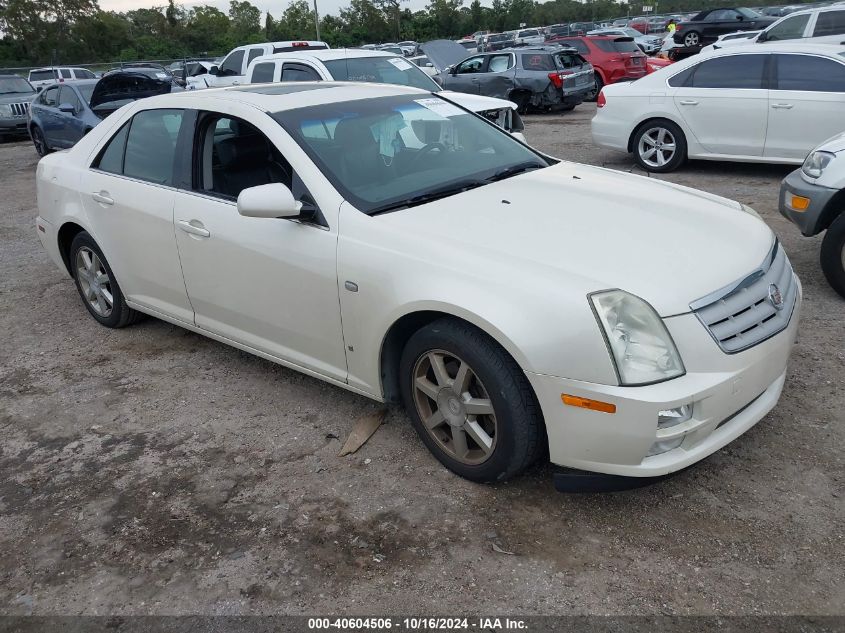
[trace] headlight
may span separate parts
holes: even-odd
[[[11,117],[12,115],[11,106],[7,104],[0,104],[0,116],[7,117]]]
[[[803,173],[812,178],[819,178],[825,169],[835,156],[833,153],[824,151],[813,151],[806,158],[802,166]]]
[[[613,357],[620,382],[624,387],[662,382],[685,374],[684,366],[676,348],[662,320],[651,306],[640,298],[620,290],[608,290],[589,295],[591,302]]]

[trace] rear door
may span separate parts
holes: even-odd
[[[514,80],[516,71],[514,55],[509,53],[487,55],[486,63],[482,68],[483,72],[477,75],[480,94],[487,96],[506,99],[514,86]]]
[[[676,87],[673,98],[677,110],[696,138],[708,153],[749,156],[762,156],[765,143],[768,111],[768,92],[765,76],[770,56],[766,54],[734,54],[708,59],[670,79],[669,84]]]
[[[769,157],[802,160],[811,149],[828,138],[842,131],[845,126],[845,64],[829,58],[805,54],[778,53],[773,56],[776,61],[776,79],[769,96],[768,127],[764,155]]]

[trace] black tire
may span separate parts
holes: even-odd
[[[471,325],[453,318],[442,318],[428,325],[416,332],[408,341],[401,356],[399,373],[403,403],[417,433],[428,448],[443,465],[460,476],[475,482],[493,482],[506,480],[522,472],[538,459],[545,446],[544,424],[541,412],[532,389],[520,367],[506,351],[484,332]],[[435,439],[435,432],[427,430],[421,417],[415,394],[420,395],[415,386],[416,372],[424,360],[441,352],[447,356],[452,355],[468,364],[476,386],[468,386],[466,396],[474,398],[473,389],[483,389],[494,413],[494,442],[480,463],[468,464],[457,459]],[[454,429],[445,421],[440,432],[454,436]],[[487,416],[467,416],[479,421]],[[481,447],[469,435],[472,446]],[[438,400],[431,398],[430,402],[439,404]]]
[[[53,151],[49,146],[39,126],[35,125],[32,130],[33,140],[36,152],[42,158]]]
[[[568,104],[566,105],[561,107],[560,110],[562,112],[568,112],[573,110],[576,106],[576,104]]]
[[[76,286],[84,305],[95,320],[102,325],[111,328],[121,328],[135,323],[144,317],[143,313],[138,312],[127,305],[121,290],[108,263],[101,250],[89,233],[82,231],[75,236],[71,244],[69,255],[69,263]],[[77,262],[79,261],[81,250],[90,257],[90,253],[95,254],[102,266],[102,270],[108,277],[107,290],[111,297],[111,310],[106,314],[101,313],[92,305],[92,301],[87,298],[83,286],[88,283],[79,269]]]
[[[631,146],[636,162],[645,170],[656,173],[665,173],[673,171],[679,167],[687,160],[687,144],[683,132],[677,124],[665,119],[652,119],[641,124],[634,133]],[[640,149],[640,143],[644,136],[653,134],[653,130],[663,129],[674,138],[674,149],[670,159],[666,160],[663,164],[658,164],[656,157],[652,160],[645,158]],[[661,155],[665,155],[661,147]]]
[[[695,31],[688,31],[684,36],[683,40],[684,46],[689,48],[697,46],[701,44],[701,37],[699,33]]]
[[[596,72],[594,75],[595,85],[595,89],[591,96],[586,100],[591,101],[596,101],[600,92],[605,85],[600,75]]]
[[[522,115],[527,114],[530,106],[530,94],[525,92],[518,92],[509,94],[509,100],[517,105],[517,112]]]
[[[820,262],[822,270],[830,286],[841,296],[845,299],[845,213],[836,218],[827,230],[823,239],[820,252]]]

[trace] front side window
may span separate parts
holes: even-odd
[[[804,14],[790,17],[766,31],[765,41],[775,41],[797,39],[803,37],[805,29],[811,14]]]
[[[550,163],[497,127],[437,96],[402,95],[307,107],[279,112],[273,116],[297,142],[344,197],[363,212],[372,214],[420,204],[428,200],[444,197],[526,171],[546,167]]]
[[[74,106],[74,113],[78,113],[81,111],[82,107],[81,101],[73,89],[68,86],[63,86],[60,93],[59,102],[61,104],[68,104]]]
[[[465,60],[458,65],[456,74],[472,74],[481,72],[484,62],[484,56],[476,56]]]
[[[295,63],[287,63],[283,65],[281,77],[281,82],[302,81],[319,81],[322,79],[315,70],[307,65]]]
[[[256,64],[253,68],[251,80],[252,83],[269,83],[274,81],[275,63],[270,62]]]
[[[697,65],[685,85],[698,88],[764,89],[763,72],[767,55],[734,55],[722,57],[706,61]]]
[[[194,182],[194,190],[230,200],[236,200],[242,189],[273,183],[281,183],[292,189],[292,170],[290,165],[272,143],[254,126],[242,120],[232,117],[206,114],[199,127],[202,143],[195,159],[198,164],[197,174],[198,182]]]
[[[72,79],[72,74],[70,69],[61,69],[60,72],[62,78],[67,79]]]
[[[42,104],[46,106],[53,107],[58,106],[58,87],[50,87],[43,92],[40,99]]]
[[[709,22],[719,22],[736,20],[740,16],[736,12],[732,10],[725,9],[723,10],[716,10],[712,12],[707,16],[706,21]]]
[[[819,13],[817,19],[813,34],[814,37],[837,35],[841,35],[845,34],[845,11],[840,10],[836,11],[827,11]]]
[[[125,176],[158,184],[173,185],[173,170],[178,134],[181,126],[183,111],[171,109],[139,111],[132,119],[126,143],[123,171]]]
[[[413,87],[431,91],[439,91],[440,87],[424,72],[418,67],[403,57],[391,57],[377,56],[332,60],[324,62],[332,78],[338,81],[355,81],[383,83]]]
[[[792,55],[781,54],[777,56],[777,90],[788,90],[845,93],[845,65],[826,58],[796,54]]]
[[[223,62],[220,69],[224,75],[241,75],[244,56],[244,50],[237,50],[229,55]]]

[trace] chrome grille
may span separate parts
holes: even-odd
[[[21,117],[26,115],[29,109],[29,102],[22,102],[20,103],[14,103],[10,104],[11,111],[13,116]]]
[[[776,240],[770,253],[760,268],[745,278],[725,288],[692,303],[690,307],[725,353],[735,353],[749,348],[771,337],[786,328],[791,318],[797,297],[798,285],[787,256]],[[778,307],[778,293],[782,301]]]

